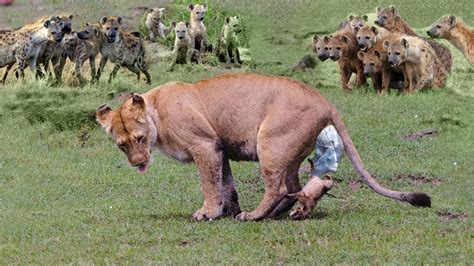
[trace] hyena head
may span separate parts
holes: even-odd
[[[108,17],[104,16],[100,20],[102,31],[106,37],[109,43],[113,43],[115,40],[118,35],[119,37],[119,31],[121,28],[123,20],[121,17],[109,16]]]
[[[165,8],[153,8],[147,16],[147,19],[153,23],[153,24],[158,25],[161,23],[163,14],[163,11],[167,9]]]
[[[341,58],[344,54],[346,54],[350,47],[352,41],[350,37],[347,35],[338,35],[331,38],[330,39],[328,45],[327,44],[329,51],[329,58],[334,61],[336,61]]]
[[[358,45],[358,46],[361,50],[365,51],[373,47],[375,44],[377,40],[378,30],[375,26],[365,26],[359,29],[357,26],[354,30],[356,34]]]
[[[402,40],[391,42],[387,40],[385,41],[384,42],[383,47],[384,45],[384,49],[388,54],[388,62],[390,66],[395,67],[399,66],[400,65],[406,61],[408,52],[409,44],[407,40],[403,38]]]
[[[100,25],[96,24],[93,24],[85,23],[85,27],[84,27],[83,31],[77,32],[76,35],[77,35],[79,39],[87,40],[91,40],[99,37],[101,33],[101,29]]]
[[[188,9],[190,12],[190,20],[193,21],[203,21],[205,17],[205,15],[208,10],[207,4],[199,5],[200,4],[193,5],[195,4],[189,4]]]
[[[72,32],[72,20],[74,16],[72,15],[63,15],[59,16],[53,16],[49,19],[52,21],[54,21],[58,23],[63,21],[63,25],[61,30],[63,34],[68,34]]]
[[[58,23],[50,20],[46,20],[44,23],[44,28],[48,29],[47,30],[47,38],[52,41],[57,42],[61,42],[63,38],[63,34],[62,34],[61,30],[63,26],[63,22],[62,21]]]
[[[314,35],[312,40],[313,42],[313,49],[316,53],[319,60],[324,61],[328,59],[329,57],[329,53],[328,44],[330,40],[329,36],[322,36]]]
[[[181,21],[182,22],[177,23],[175,27],[174,26],[176,38],[180,39],[181,40],[185,38],[188,34],[189,22],[185,22]]]
[[[233,17],[228,17],[225,19],[225,23],[228,27],[227,29],[232,32],[239,33],[242,31],[242,27],[240,23],[238,15]]]
[[[378,7],[377,10],[377,19],[375,20],[375,24],[381,27],[388,28],[394,28],[395,18],[397,14],[394,6],[389,6],[391,7],[385,8]]]
[[[106,105],[99,107],[95,113],[95,117],[98,123],[109,133],[120,150],[126,154],[129,162],[133,167],[137,167],[140,172],[144,172],[147,168],[151,161],[151,148],[153,140],[156,139],[156,128],[153,127],[153,123],[148,120],[146,112],[146,103],[144,98],[139,95],[135,94],[125,101],[121,107],[114,111]]]
[[[368,20],[368,16],[366,15],[360,16],[356,16],[350,15],[348,18],[348,20],[352,29],[353,29],[356,27],[362,28],[366,23]]]
[[[358,57],[363,63],[363,72],[366,77],[367,77],[382,70],[382,54],[378,51],[376,50],[372,52],[368,52],[360,51],[358,53]]]
[[[455,16],[451,15],[452,16],[447,16],[442,18],[431,26],[427,33],[430,37],[435,37],[446,38],[449,36],[449,32],[452,28],[456,26],[457,22],[457,20]]]

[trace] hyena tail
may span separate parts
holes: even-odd
[[[423,193],[416,193],[395,191],[384,187],[377,182],[368,172],[365,168],[353,143],[347,131],[347,130],[338,113],[334,110],[331,120],[332,123],[343,140],[345,151],[351,163],[354,168],[362,178],[363,181],[374,191],[379,194],[389,198],[404,202],[407,202],[414,206],[425,207],[431,207],[431,199],[427,194]]]

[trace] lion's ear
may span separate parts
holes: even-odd
[[[138,94],[133,94],[132,98],[132,102],[134,106],[138,108],[143,109],[145,108],[145,101],[143,97]]]
[[[105,131],[109,133],[111,130],[112,124],[113,112],[111,108],[107,105],[105,104],[96,109],[95,116],[96,121],[105,129]]]

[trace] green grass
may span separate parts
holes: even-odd
[[[474,261],[473,238],[473,180],[474,128],[473,67],[451,46],[455,60],[453,72],[445,89],[425,91],[406,96],[393,94],[378,98],[371,88],[345,93],[340,89],[337,64],[330,62],[318,62],[315,70],[302,73],[290,71],[301,57],[311,52],[308,46],[314,32],[332,32],[346,15],[373,12],[378,4],[389,5],[388,1],[353,0],[350,5],[345,1],[243,1],[209,2],[211,6],[229,13],[244,16],[248,26],[249,46],[255,61],[252,71],[293,77],[315,87],[337,107],[367,168],[382,184],[398,190],[422,191],[432,195],[433,205],[432,209],[419,209],[378,196],[364,186],[354,186],[354,181],[359,179],[346,158],[335,175],[339,184],[331,191],[337,198],[324,197],[309,220],[297,222],[286,219],[241,223],[228,218],[210,222],[190,223],[190,216],[202,203],[196,167],[192,165],[182,165],[157,153],[149,171],[142,176],[128,166],[126,159],[102,130],[90,120],[89,114],[99,105],[106,102],[116,107],[121,103],[120,94],[131,91],[142,92],[171,80],[194,81],[220,73],[225,69],[179,66],[171,74],[165,71],[169,62],[164,61],[150,66],[154,86],[139,82],[127,70],[121,70],[118,79],[111,84],[106,83],[108,70],[99,84],[81,88],[65,86],[51,87],[47,82],[30,80],[17,84],[13,77],[1,88],[0,111],[0,264],[73,264],[226,263],[253,264],[257,263],[354,264],[470,264]],[[393,1],[402,15],[416,28],[423,29],[445,13],[460,15],[469,25],[474,25],[472,1]],[[256,163],[232,163],[242,207],[246,211],[255,208],[263,195],[263,185]],[[93,5],[83,1],[73,7],[81,22],[107,15],[109,1],[96,1]],[[11,8],[0,8],[1,22],[16,27],[27,21],[28,17],[15,15]],[[437,129],[439,136],[413,141],[404,140],[404,136],[426,129]],[[129,1],[112,1],[117,13],[127,16],[135,12]],[[44,1],[45,13],[67,8],[67,2]],[[427,176],[441,181],[422,183],[396,177],[402,175]],[[17,1],[22,15],[38,7],[27,1]],[[467,219],[447,219],[440,214],[449,213],[466,213]],[[154,6],[154,1],[134,1],[137,6]]]

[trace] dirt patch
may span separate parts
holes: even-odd
[[[437,214],[441,222],[442,220],[443,222],[455,220],[465,221],[469,218],[468,217],[467,213],[461,212],[458,213],[446,211],[438,211]]]
[[[362,186],[362,182],[357,180],[350,180],[348,184],[349,188],[353,191],[355,192],[359,190]]]
[[[408,135],[404,137],[405,140],[414,141],[424,138],[432,138],[438,136],[439,132],[437,130],[433,129],[428,129],[430,130],[425,130],[417,132],[413,134]]]
[[[158,62],[164,60],[164,59],[172,56],[173,52],[167,48],[163,45],[158,43],[148,42],[150,41],[144,41],[144,44],[146,52],[146,59],[148,64],[153,64]]]
[[[417,185],[429,184],[437,186],[438,185],[442,183],[442,178],[440,177],[431,177],[423,175],[403,174],[398,174],[395,178],[395,179],[400,180],[406,180],[410,181],[410,183]]]

